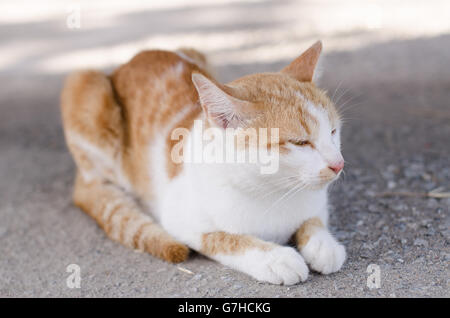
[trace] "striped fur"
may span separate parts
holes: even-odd
[[[97,180],[87,183],[79,174],[76,179],[74,193],[73,197],[74,203],[93,217],[110,238],[132,248],[150,253],[155,256],[170,262],[176,263],[186,260],[189,250],[186,245],[180,243],[174,239],[158,224],[149,216],[142,213],[140,208],[135,200],[115,185],[107,182]]]

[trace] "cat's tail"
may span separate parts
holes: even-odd
[[[188,61],[192,63],[197,65],[197,66],[211,75],[214,73],[212,68],[208,61],[206,55],[192,48],[187,48],[183,47],[179,49],[175,52]]]

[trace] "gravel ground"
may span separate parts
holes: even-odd
[[[263,284],[196,254],[179,266],[171,265],[145,254],[135,252],[109,240],[90,218],[73,206],[70,199],[74,170],[74,165],[64,144],[58,107],[59,93],[66,70],[44,70],[38,62],[52,57],[59,52],[71,53],[74,48],[90,48],[96,46],[94,39],[108,43],[142,36],[142,26],[153,31],[156,21],[146,21],[144,12],[128,21],[126,29],[120,34],[117,27],[100,28],[72,34],[66,39],[60,25],[51,19],[38,22],[4,24],[0,31],[0,52],[9,53],[0,59],[4,63],[0,80],[0,296],[37,297],[288,297],[449,297],[450,222],[449,217],[450,198],[432,198],[419,195],[441,187],[441,191],[450,191],[450,31],[446,29],[438,34],[404,38],[378,39],[390,32],[388,28],[373,32],[335,33],[313,29],[313,22],[305,22],[308,37],[298,40],[301,50],[320,36],[324,41],[325,54],[321,84],[332,93],[336,90],[335,100],[342,95],[339,105],[344,104],[346,122],[343,134],[343,153],[348,163],[344,176],[331,189],[331,226],[336,236],[347,248],[349,258],[340,272],[327,276],[312,274],[306,283],[289,287]],[[207,45],[220,79],[226,81],[248,73],[278,70],[289,61],[285,56],[252,63],[229,60],[221,63],[222,50],[219,54]],[[235,30],[262,31],[264,27],[251,18],[243,24],[222,26],[202,31],[231,33]],[[154,13],[159,21],[178,21],[177,17],[198,14],[198,8],[178,8]],[[81,267],[81,289],[71,289],[66,286],[66,267],[73,262]],[[243,14],[260,11],[269,15],[277,10],[273,1],[233,7]],[[381,288],[371,290],[366,286],[368,264],[378,264],[381,275]],[[362,38],[377,39],[356,47],[350,45],[327,50],[327,43],[340,43]],[[167,23],[168,27],[159,25],[153,33],[181,32],[180,25]],[[252,54],[247,46],[230,49],[230,54]],[[270,39],[259,39],[252,47],[257,53],[259,44],[271,46]],[[44,50],[39,51],[37,41],[55,41]],[[228,7],[219,6],[216,12],[227,13]],[[278,29],[287,31],[291,26],[285,22]],[[33,41],[34,51],[23,44]],[[70,69],[69,59],[62,67]],[[202,30],[196,25],[189,26],[194,30]],[[291,1],[281,1],[289,8]]]

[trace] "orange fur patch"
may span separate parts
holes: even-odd
[[[201,251],[205,254],[211,256],[211,255],[224,254],[230,255],[233,254],[239,254],[244,252],[250,249],[259,249],[265,251],[272,249],[273,245],[269,243],[259,240],[251,236],[245,235],[232,234],[221,231],[215,232],[203,234],[202,239],[202,246]]]
[[[182,163],[175,163],[172,159],[172,150],[175,144],[181,141],[171,139],[171,134],[168,134],[166,142],[166,154],[167,158],[166,161],[166,165],[168,176],[171,179],[178,175],[182,168]],[[173,126],[171,131],[177,128],[183,128],[190,129],[193,125],[195,120],[200,116],[201,112],[201,107],[199,106],[194,108],[189,112],[179,121]],[[185,142],[184,140],[180,142]]]
[[[118,97],[126,115],[124,124],[127,132],[125,139],[129,142],[125,143],[123,166],[127,176],[134,185],[138,194],[150,199],[154,196],[150,187],[148,169],[149,163],[148,146],[158,131],[164,130],[170,121],[185,108],[194,106],[194,110],[181,121],[177,127],[184,127],[189,128],[196,116],[200,114],[201,110],[197,104],[198,96],[191,80],[191,74],[195,71],[207,75],[206,71],[201,69],[195,64],[190,63],[175,53],[163,51],[146,51],[137,55],[128,63],[117,69],[111,77]],[[174,177],[181,167],[173,167],[172,160],[167,160],[169,176]],[[199,54],[195,55],[192,51],[185,51],[193,58],[200,59]],[[166,147],[170,150],[172,145],[169,134]]]
[[[299,249],[303,248],[308,242],[312,235],[318,231],[318,230],[323,228],[325,227],[321,220],[316,217],[306,220],[297,231],[295,237],[297,245]]]
[[[333,104],[327,96],[325,92],[319,89],[312,82],[300,82],[287,75],[278,73],[264,73],[249,75],[234,81],[229,84],[233,89],[232,91],[235,97],[241,99],[251,102],[258,106],[259,111],[252,120],[248,122],[246,127],[259,128],[279,128],[279,134],[280,144],[294,138],[302,138],[308,136],[314,137],[318,132],[319,128],[317,120],[307,111],[306,101],[311,102],[311,105],[325,109],[332,123],[337,123],[339,116]]]

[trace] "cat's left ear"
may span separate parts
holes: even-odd
[[[302,54],[298,57],[290,64],[280,71],[302,82],[312,82],[314,74],[322,49],[322,45],[321,41],[318,41],[315,43]]]
[[[200,73],[192,73],[192,80],[198,92],[200,103],[209,121],[213,124],[222,128],[226,128],[230,127],[235,128],[239,127],[245,120],[251,118],[251,115],[254,109],[254,105],[250,102],[239,99],[231,95],[232,93],[232,88],[214,82]]]

